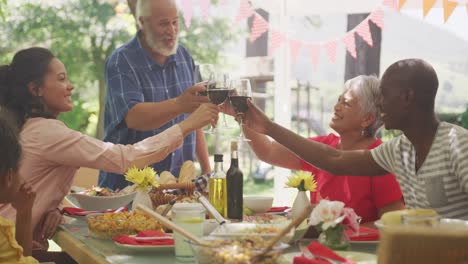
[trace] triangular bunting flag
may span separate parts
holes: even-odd
[[[326,51],[330,62],[335,63],[336,61],[336,54],[337,44],[337,40],[333,40],[326,43],[325,44]]]
[[[268,23],[263,17],[256,13],[254,15],[254,19],[252,25],[251,32],[249,40],[251,42],[255,41],[257,38],[263,34],[268,31],[269,24]]]
[[[429,12],[433,7],[436,1],[437,0],[423,0],[423,16],[426,17]]]
[[[209,17],[209,13],[211,2],[210,0],[199,0],[200,8],[202,13],[202,17],[203,15],[204,19],[207,19]]]
[[[192,0],[181,0],[181,8],[183,15],[185,23],[186,28],[189,29],[189,27],[190,27],[193,14],[193,11]]]
[[[403,6],[403,4],[404,6],[407,1],[408,0],[406,0],[399,0],[398,8],[400,11]]]
[[[468,14],[468,4],[466,4],[466,9]]]
[[[398,8],[398,3],[397,1],[399,0],[384,0],[383,3],[383,5],[395,10],[399,9]]]
[[[457,7],[458,4],[459,3],[448,0],[443,0],[444,18],[444,22],[447,22],[448,19],[451,15],[456,7]]]
[[[383,17],[384,15],[382,10],[379,9],[371,13],[371,15],[369,17],[370,21],[371,21],[381,29],[385,28],[384,27],[384,21]]]
[[[298,40],[289,40],[290,49],[291,61],[293,63],[295,63],[297,56],[302,45],[302,42]]]
[[[356,46],[355,41],[354,31],[351,31],[347,33],[342,40],[343,41],[345,45],[347,50],[352,57],[357,58]]]
[[[241,0],[239,10],[235,20],[236,22],[237,23],[246,18],[250,17],[254,12],[248,0]]]
[[[314,69],[317,69],[318,62],[320,51],[320,45],[318,44],[311,44],[307,46],[307,49],[309,53],[310,58]]]
[[[278,47],[286,40],[286,36],[281,32],[276,30],[272,30],[270,38],[269,47],[269,55],[271,56]]]
[[[364,41],[371,47],[373,47],[373,41],[369,25],[369,19],[366,19],[360,23],[356,28],[356,33],[363,38]]]

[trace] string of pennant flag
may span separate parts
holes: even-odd
[[[330,62],[334,63],[336,59],[337,48],[340,43],[344,44],[347,51],[353,58],[357,58],[355,34],[359,35],[370,47],[374,47],[369,23],[373,23],[382,30],[384,27],[384,13],[382,7],[386,7],[398,11],[406,4],[407,0],[382,0],[382,4],[372,12],[360,23],[355,27],[341,36],[321,42],[313,42],[305,41],[291,37],[286,33],[272,27],[267,20],[257,13],[248,0],[240,0],[239,8],[234,22],[238,23],[246,19],[253,17],[253,21],[250,31],[249,41],[253,42],[268,31],[270,31],[269,44],[269,55],[273,55],[275,51],[283,45],[288,44],[290,53],[291,63],[295,62],[300,50],[305,48],[314,68],[316,68],[319,60],[320,51],[324,50]],[[193,2],[198,1],[202,17],[207,18],[210,12],[211,0],[179,0],[184,19],[185,25],[188,29],[191,24],[191,20],[193,16]],[[468,0],[443,0],[444,17],[445,23],[458,5],[466,5],[468,13]],[[423,16],[425,17],[434,6],[437,0],[422,0],[423,4]],[[228,0],[220,0],[218,4],[221,6],[226,4]]]

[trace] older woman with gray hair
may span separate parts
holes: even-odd
[[[302,160],[291,150],[275,141],[270,140],[266,135],[258,133],[244,126],[245,136],[251,140],[250,145],[260,160],[278,166],[294,170],[303,170],[312,172],[317,182],[317,193],[311,193],[311,203],[317,203],[321,198],[344,202],[346,207],[352,207],[358,215],[362,217],[362,223],[367,226],[373,227],[373,222],[379,219],[382,214],[389,211],[403,209],[404,205],[400,187],[393,174],[377,177],[344,176],[336,177],[309,164]],[[380,97],[379,82],[378,77],[361,75],[347,81],[344,86],[344,90],[334,107],[334,112],[329,125],[338,135],[332,133],[328,135],[315,137],[309,139],[343,150],[371,149],[376,147],[383,142],[375,136],[382,124],[378,102]]]

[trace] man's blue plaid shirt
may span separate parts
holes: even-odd
[[[178,96],[185,90],[193,85],[194,60],[184,47],[179,46],[176,53],[168,58],[163,66],[151,58],[149,54],[142,47],[138,37],[136,37],[113,52],[106,62],[105,77],[107,89],[104,118],[105,134],[104,141],[121,144],[132,144],[159,133],[186,118],[185,114],[179,116],[157,129],[143,132],[127,128],[125,118],[128,112],[134,105],[144,102],[161,102]],[[184,140],[183,147],[175,151],[161,162],[153,164],[153,168],[159,173],[165,170],[170,170],[173,175],[178,175],[180,168],[185,160],[195,160],[195,134],[191,133]],[[104,186],[113,189],[122,189],[129,184],[122,175],[100,171],[99,186]]]

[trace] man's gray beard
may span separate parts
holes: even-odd
[[[154,35],[150,33],[150,35],[146,35],[146,41],[151,50],[164,56],[169,56],[175,54],[177,50],[178,46],[178,39],[176,39],[175,43],[173,48],[170,49],[165,47],[164,43],[162,39],[157,39]]]

